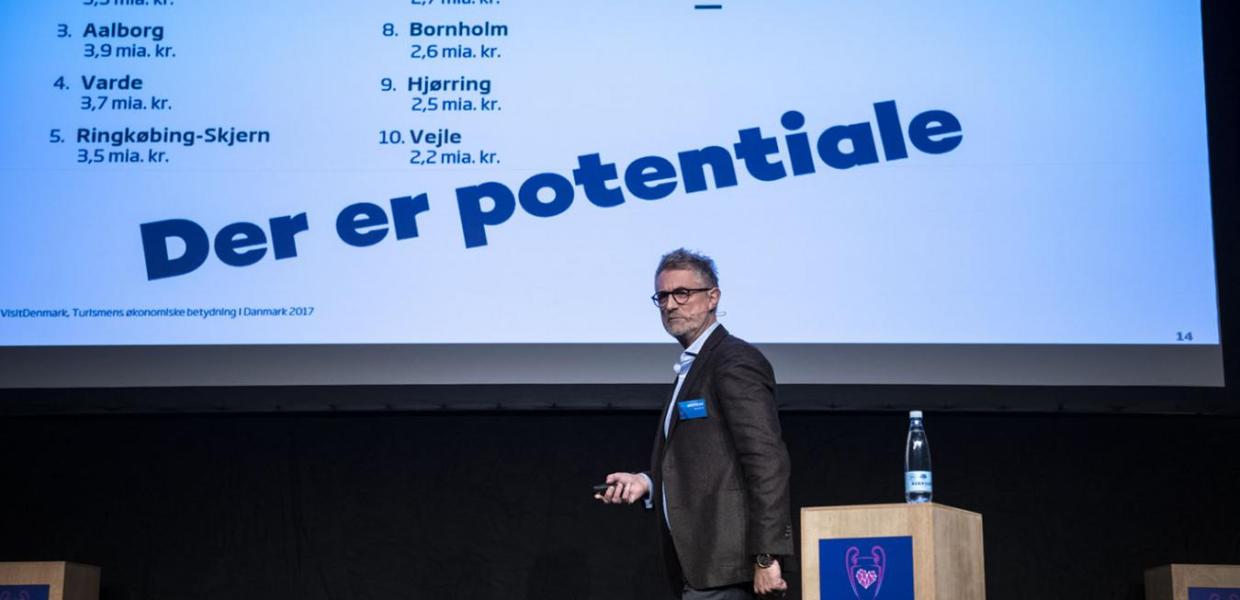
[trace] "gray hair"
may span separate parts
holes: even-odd
[[[689,270],[694,271],[711,287],[718,287],[718,276],[715,262],[709,256],[683,248],[678,248],[662,256],[655,274],[656,278],[663,272],[669,270]]]

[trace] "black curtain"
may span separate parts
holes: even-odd
[[[547,412],[25,417],[0,418],[4,453],[0,471],[0,561],[68,559],[102,566],[105,600],[186,598],[391,599],[402,598],[553,599],[666,598],[659,572],[653,514],[634,507],[605,507],[592,502],[589,488],[611,470],[643,468],[657,423],[655,412],[561,413]],[[988,597],[1143,599],[1142,570],[1171,562],[1240,564],[1240,419],[1228,417],[928,413],[938,501],[984,515]],[[794,465],[793,500],[797,507],[902,501],[902,452],[907,423],[902,413],[793,413],[781,415]]]

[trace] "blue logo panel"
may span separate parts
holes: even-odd
[[[0,600],[48,600],[50,592],[50,585],[0,585]]]
[[[1240,600],[1240,588],[1211,588],[1189,587],[1189,600]]]
[[[914,600],[912,541],[910,536],[896,537],[825,539],[819,541],[820,575],[820,596],[822,600]]]

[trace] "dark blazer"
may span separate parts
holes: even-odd
[[[782,556],[781,566],[786,566],[794,555],[789,494],[790,460],[782,437],[774,393],[775,382],[771,365],[757,349],[719,326],[708,338],[693,363],[676,400],[705,399],[707,417],[681,420],[675,403],[669,405],[673,413],[666,442],[662,431],[665,413],[661,413],[652,456],[652,499],[658,513],[665,560],[671,585],[678,594],[685,580],[696,590],[752,581],[754,554],[767,553]],[[664,524],[662,489],[666,488],[671,534]]]

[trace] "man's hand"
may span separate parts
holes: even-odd
[[[605,482],[609,486],[605,492],[595,494],[594,498],[608,504],[632,504],[646,495],[650,492],[646,478],[638,474],[619,472],[607,475]]]
[[[754,590],[755,594],[761,597],[781,597],[787,592],[787,583],[782,577],[781,567],[778,560],[773,560],[771,566],[765,568],[754,565]]]

